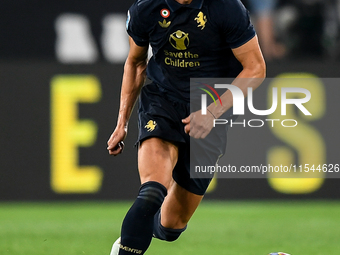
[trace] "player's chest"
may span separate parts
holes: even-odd
[[[164,48],[171,50],[178,51],[193,50],[202,52],[212,50],[221,45],[222,41],[221,33],[219,33],[218,29],[214,22],[213,18],[204,9],[200,10],[196,9],[187,9],[179,10],[172,14],[168,8],[161,8],[158,13],[157,10],[153,12],[152,17],[153,24],[149,34],[149,39],[152,46],[157,49]]]

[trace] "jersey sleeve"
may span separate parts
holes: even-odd
[[[136,2],[135,4],[131,6],[128,12],[127,17],[126,28],[129,35],[134,41],[138,46],[148,46],[149,42],[149,38],[147,30],[145,29],[138,12],[138,5]]]
[[[226,0],[225,14],[223,18],[223,31],[225,38],[226,42],[228,43],[231,48],[236,48],[241,46],[253,38],[256,34],[253,26],[250,20],[249,13],[248,11],[240,1],[241,0]]]

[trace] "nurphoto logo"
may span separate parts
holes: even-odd
[[[295,105],[304,115],[308,116],[312,115],[303,104],[309,102],[311,98],[311,94],[309,90],[303,88],[291,87],[283,87],[281,90],[281,116],[286,116],[287,112],[287,105]],[[221,105],[223,105],[220,97],[217,93],[215,89],[227,89],[231,92],[233,100],[233,115],[245,115],[245,97],[243,91],[237,86],[229,84],[215,84],[214,88],[208,85],[204,84],[206,86],[217,95]],[[297,119],[286,119],[282,120],[278,119],[264,119],[266,120],[258,119],[244,120],[241,122],[236,122],[232,120],[224,119],[214,119],[214,128],[217,125],[221,125],[230,124],[231,128],[233,125],[240,124],[245,127],[247,123],[249,127],[262,127],[266,121],[270,123],[273,128],[276,122],[280,122],[283,127],[294,127],[298,125]],[[279,98],[278,93],[278,88],[272,88],[272,104],[269,109],[263,110],[255,109],[253,101],[253,88],[249,87],[247,90],[248,94],[247,99],[247,105],[250,112],[257,116],[267,116],[277,111]],[[199,88],[207,93],[201,95],[201,111],[202,115],[207,115],[207,94],[211,97],[216,105],[216,101],[211,93],[207,89]],[[299,93],[305,95],[301,98],[288,98],[287,93]]]

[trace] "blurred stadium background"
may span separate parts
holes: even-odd
[[[121,77],[128,48],[127,36],[125,30],[126,11],[133,1],[103,0],[70,1],[2,0],[0,4],[0,228],[0,254],[107,254],[111,244],[119,234],[120,222],[129,204],[124,202],[133,200],[139,187],[135,142],[137,135],[136,113],[132,117],[124,154],[116,158],[109,157],[106,151],[106,142],[115,125],[118,109]],[[218,179],[214,181],[202,207],[193,219],[192,228],[175,247],[157,243],[148,254],[247,254],[264,254],[280,250],[297,254],[339,254],[340,220],[333,215],[340,215],[339,190],[340,178],[329,179],[321,172],[317,179],[276,179],[271,176],[260,179]],[[308,0],[254,1],[248,0],[243,3],[249,8],[266,57],[269,79],[280,76],[295,77],[303,73],[305,77],[338,78],[340,67],[340,0]],[[305,119],[297,115],[302,124],[298,131],[302,139],[298,146],[289,139],[290,135],[267,128],[264,136],[255,129],[238,128],[229,132],[228,158],[249,164],[253,162],[268,163],[270,156],[280,148],[290,153],[290,162],[296,164],[339,164],[340,125],[338,96],[340,92],[338,86],[327,86],[321,80],[319,88],[322,94],[313,99],[322,111],[314,119]],[[262,86],[256,93],[257,103],[267,106],[268,86]],[[246,159],[239,158],[242,152]]]

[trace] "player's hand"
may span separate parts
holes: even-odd
[[[181,121],[185,124],[186,124],[184,128],[185,132],[186,133],[190,135],[192,137],[198,139],[203,139],[209,134],[213,127],[214,119],[214,118],[211,114],[207,113],[207,115],[203,115],[201,114],[201,110],[198,111],[193,113],[192,113],[186,118]]]
[[[110,137],[107,143],[108,145],[107,149],[110,155],[116,156],[122,153],[124,148],[124,144],[123,140],[124,140],[127,134],[127,132],[126,128],[116,128],[115,130]]]

